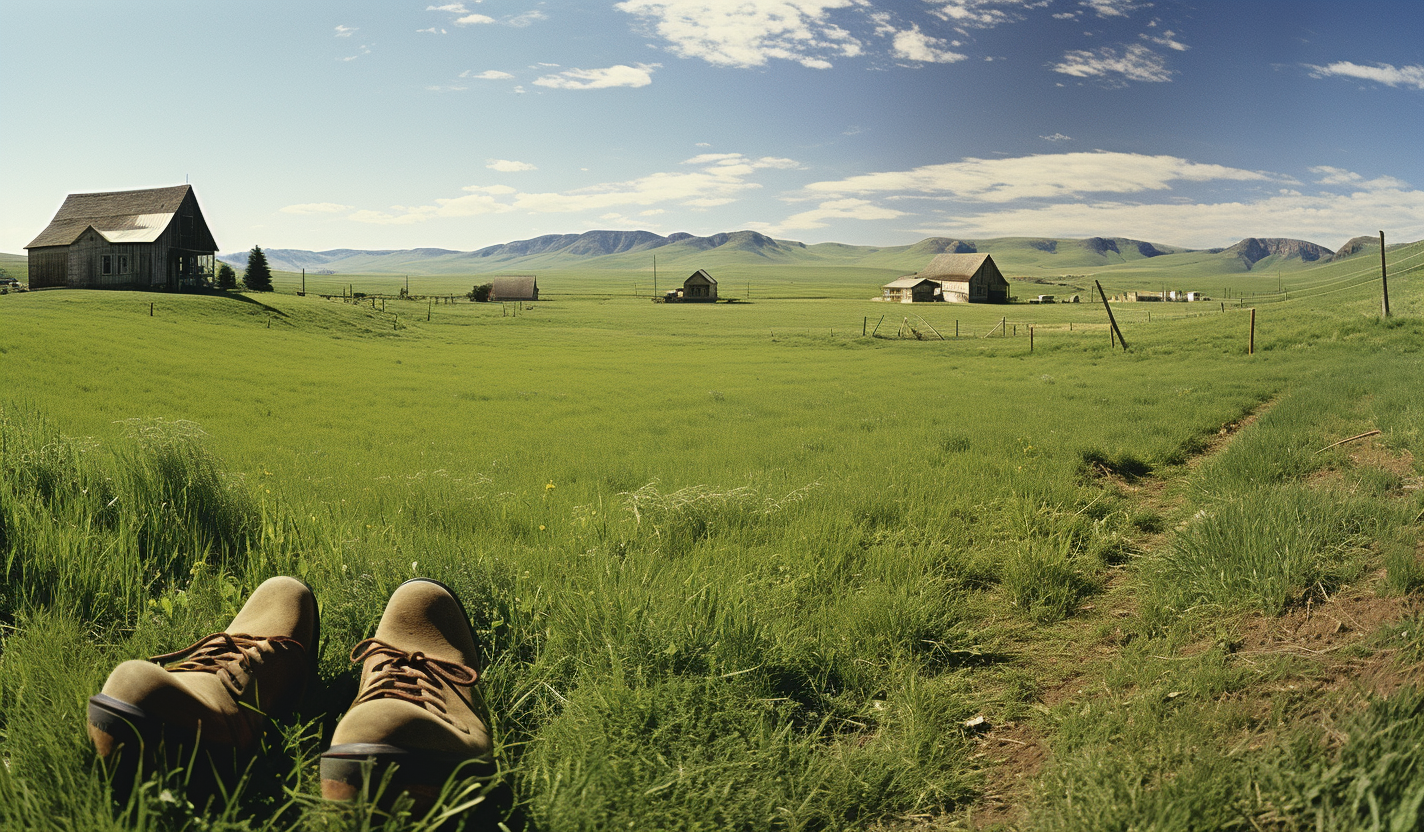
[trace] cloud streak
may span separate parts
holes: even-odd
[[[661,64],[639,64],[635,66],[619,65],[598,69],[572,69],[538,78],[531,83],[535,85],[554,89],[575,90],[605,89],[619,87],[637,88],[646,86],[652,83],[652,71]]]
[[[1398,67],[1388,64],[1378,64],[1371,66],[1362,65],[1349,62],[1335,62],[1324,66],[1307,65],[1310,75],[1315,78],[1342,77],[1374,82],[1393,87],[1401,87],[1424,90],[1424,66],[1416,65]]]
[[[718,0],[627,0],[617,3],[614,8],[642,19],[656,35],[669,43],[669,51],[680,57],[701,59],[718,66],[739,67],[760,67],[772,60],[789,60],[810,68],[831,68],[831,58],[861,55],[863,45],[845,29],[829,20],[833,11],[860,5],[856,0],[741,0],[735,4]]]
[[[1166,67],[1164,59],[1148,48],[1139,44],[1132,44],[1121,50],[1110,47],[1102,47],[1095,50],[1071,50],[1066,52],[1062,60],[1051,68],[1056,72],[1079,78],[1098,79],[1113,83],[1123,84],[1129,81],[1148,82],[1170,82],[1174,73]]]

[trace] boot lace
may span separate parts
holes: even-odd
[[[351,654],[352,662],[358,664],[373,656],[381,657],[372,667],[370,675],[353,705],[382,698],[395,698],[425,707],[450,725],[462,731],[469,730],[455,722],[448,712],[443,689],[474,685],[480,677],[478,671],[466,665],[437,658],[419,651],[409,653],[376,638],[369,638],[357,644]]]
[[[256,636],[239,633],[218,632],[208,635],[188,647],[178,651],[151,657],[150,661],[162,664],[177,662],[166,669],[176,672],[206,672],[216,674],[225,687],[238,696],[242,694],[254,665],[260,665],[266,657],[275,654],[278,648],[294,647],[305,652],[304,646],[297,639],[286,636]]]

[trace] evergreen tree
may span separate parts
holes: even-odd
[[[219,264],[217,272],[217,278],[216,282],[219,289],[226,290],[234,289],[236,286],[236,274],[231,265],[224,262]]]
[[[244,283],[247,289],[253,291],[273,291],[271,270],[264,253],[259,246],[254,246],[250,252],[248,264],[244,274]]]

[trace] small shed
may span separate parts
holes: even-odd
[[[210,284],[215,274],[216,244],[190,185],[116,192],[69,194],[48,226],[26,247],[29,255],[29,284],[31,288],[165,288],[170,290]]]
[[[938,255],[916,276],[935,281],[941,286],[943,300],[951,302],[1004,303],[1009,300],[1009,285],[989,254],[982,253],[964,254],[947,253]]]
[[[493,277],[491,281],[491,289],[488,301],[495,302],[522,301],[536,301],[540,298],[536,275],[506,275]]]
[[[718,288],[716,280],[709,275],[705,270],[699,269],[691,275],[684,281],[681,302],[715,302],[718,298]]]
[[[882,300],[894,302],[910,303],[915,302],[932,302],[942,299],[940,285],[934,281],[927,278],[912,275],[903,277],[884,285],[882,289]]]

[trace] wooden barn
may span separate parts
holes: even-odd
[[[709,275],[705,270],[699,269],[687,278],[684,282],[681,298],[682,302],[716,302],[718,298],[718,288],[716,280]]]
[[[489,301],[494,302],[523,301],[536,301],[540,298],[536,275],[502,275],[492,277]]]
[[[990,255],[982,253],[962,254],[947,254],[936,255],[916,277],[935,281],[942,288],[942,299],[947,302],[1004,303],[1009,300],[1009,285]]]
[[[938,301],[942,299],[940,285],[933,280],[915,275],[903,277],[884,285],[882,289],[882,300],[893,302],[913,303]]]
[[[214,277],[216,245],[190,185],[152,189],[69,195],[47,227],[29,245],[29,284],[32,289],[59,287],[82,288],[175,289],[210,285]]]

